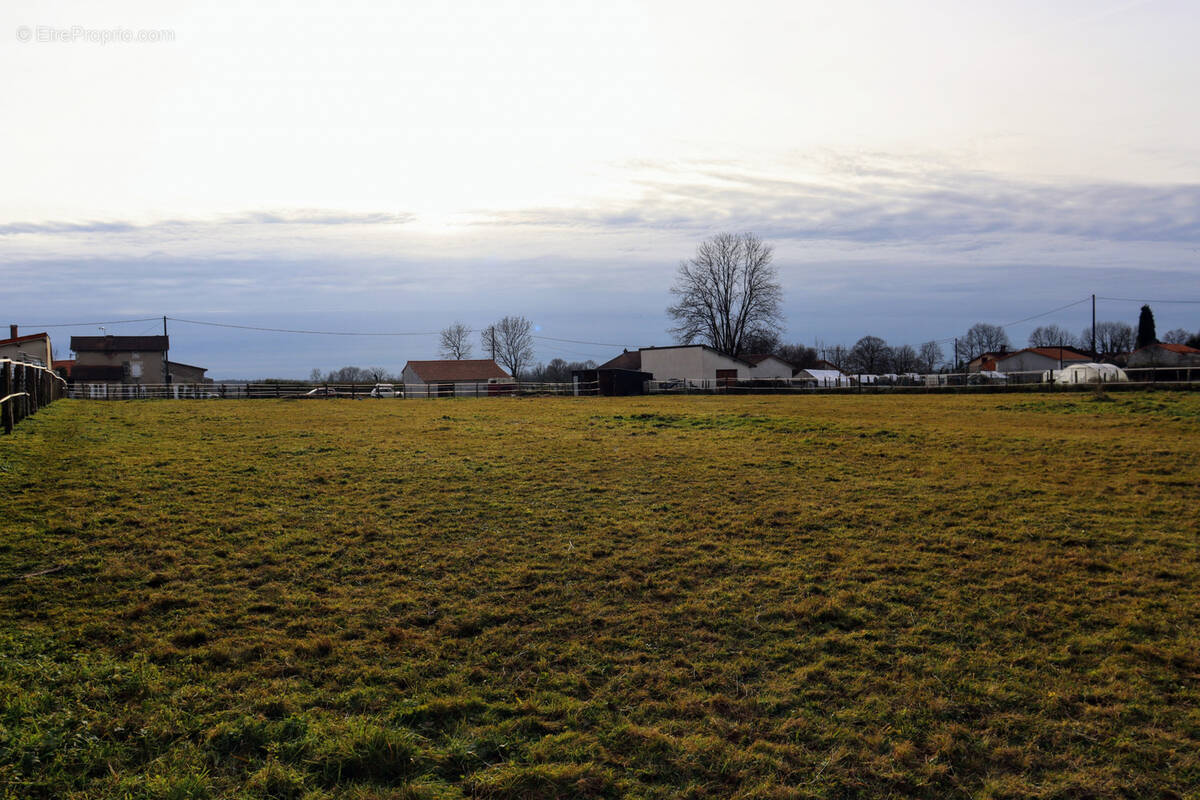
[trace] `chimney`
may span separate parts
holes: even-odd
[[[10,324],[10,338],[14,339],[18,337],[18,325],[14,324]]]

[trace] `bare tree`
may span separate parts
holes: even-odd
[[[743,336],[742,347],[742,352],[749,354],[776,354],[782,346],[780,334],[774,330],[755,330]]]
[[[818,353],[815,348],[799,344],[784,345],[778,347],[777,356],[790,363],[794,368],[803,369],[814,367],[819,359]]]
[[[918,352],[918,358],[920,365],[920,371],[927,373],[933,373],[944,360],[944,353],[940,345],[935,341],[928,341],[920,345]]]
[[[1095,345],[1097,353],[1110,355],[1127,352],[1133,349],[1135,334],[1133,327],[1126,323],[1109,321],[1097,323],[1095,329]],[[1089,347],[1092,339],[1092,328],[1084,328],[1079,340],[1086,343]]]
[[[494,360],[498,357],[498,342],[495,325],[491,325],[480,331],[481,343],[485,355]]]
[[[457,321],[440,332],[440,355],[445,359],[461,360],[470,358],[472,350],[470,339],[473,332],[471,328],[464,324]]]
[[[780,330],[782,322],[780,307],[782,296],[776,270],[772,265],[773,249],[752,233],[735,234],[721,233],[708,239],[700,244],[694,257],[680,263],[675,284],[670,291],[678,300],[666,311],[678,324],[669,330],[679,342],[686,344],[701,341],[722,352],[735,356],[745,353],[745,340],[748,335],[767,336]]]
[[[916,349],[910,345],[906,344],[891,349],[891,371],[898,373],[910,373],[920,371],[921,362],[920,357]]]
[[[385,368],[374,366],[366,369],[365,372],[370,380],[376,383],[391,381],[392,377]]]
[[[1011,346],[1003,327],[986,323],[975,323],[960,342],[965,349],[962,354],[968,362],[981,354],[991,352],[999,352],[1008,350]]]
[[[849,350],[845,346],[840,344],[831,346],[821,343],[817,348],[822,360],[832,364],[840,370],[848,367]]]
[[[858,340],[850,350],[847,361],[847,366],[854,374],[875,374],[886,370],[891,359],[890,349],[887,345],[885,340],[874,336],[864,336]]]
[[[1176,344],[1186,344],[1193,334],[1182,328],[1177,328],[1168,331],[1161,336],[1161,341],[1165,343]]]
[[[1058,325],[1052,324],[1035,328],[1028,337],[1028,347],[1075,347],[1079,344],[1074,335]]]
[[[534,355],[532,333],[532,323],[524,317],[506,316],[489,329],[491,333],[484,332],[494,341],[496,361],[507,370],[514,379],[520,379],[521,372],[532,360]]]

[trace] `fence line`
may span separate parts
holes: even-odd
[[[599,383],[594,381],[564,383],[542,382],[508,382],[502,383],[468,382],[408,385],[396,384],[392,390],[376,391],[377,384],[298,383],[255,383],[153,384],[73,383],[68,396],[79,399],[112,400],[157,399],[322,399],[326,398],[433,399],[449,397],[578,396],[599,394]]]
[[[810,379],[761,379],[740,381],[724,378],[680,378],[645,381],[641,388],[645,394],[754,394],[765,393],[796,394],[821,393],[979,391],[1052,391],[1101,385],[1105,387],[1200,386],[1200,366],[1191,367],[1184,365],[1124,369],[1124,373],[1100,374],[1092,379],[1078,372],[1052,370],[1002,373],[987,372],[886,375],[844,375],[838,378]],[[115,384],[72,384],[68,392],[71,398],[106,400],[157,399],[321,399],[330,398],[431,399],[459,397],[599,396],[599,381],[576,381],[568,382],[470,382],[398,385],[379,391],[376,384],[295,383]]]
[[[49,369],[32,364],[0,358],[0,425],[6,434],[11,434],[16,424],[35,413],[41,408],[66,395],[67,385],[63,379]]]

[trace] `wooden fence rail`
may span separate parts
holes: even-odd
[[[0,424],[5,434],[11,434],[16,424],[52,402],[65,396],[67,387],[66,382],[50,370],[39,366],[3,359],[0,363]]]

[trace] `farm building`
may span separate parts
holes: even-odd
[[[1006,373],[1011,381],[1022,379],[1017,373],[1036,373],[1025,377],[1028,380],[1036,381],[1042,372],[1049,370],[1058,370],[1070,364],[1087,362],[1091,360],[1089,356],[1067,347],[1034,347],[996,356],[991,371]]]
[[[810,368],[798,370],[793,377],[793,383],[816,388],[826,388],[847,387],[851,385],[851,380],[838,369],[826,369]]]
[[[0,358],[50,368],[52,364],[52,350],[49,335],[45,332],[25,335],[19,335],[18,325],[10,325],[10,338],[0,340]]]
[[[1125,366],[1134,372],[1133,380],[1190,380],[1195,375],[1200,375],[1200,350],[1183,344],[1156,343],[1139,349],[1129,356]]]
[[[1046,378],[1052,378],[1056,384],[1102,383],[1117,382],[1125,382],[1129,380],[1125,372],[1115,365],[1091,362],[1081,362],[1072,364],[1061,369],[1050,371]]]
[[[167,365],[169,372],[171,383],[197,384],[202,383],[212,383],[212,379],[205,378],[206,368],[181,363],[168,360]]]
[[[640,371],[651,373],[656,381],[686,380],[703,384],[724,385],[750,380],[753,366],[749,361],[729,356],[709,346],[697,344],[672,346],[640,348],[638,352],[640,359]]]
[[[590,370],[575,370],[572,374],[575,395],[597,394],[604,396],[628,396],[645,394],[647,381],[652,380],[650,373],[627,369],[598,367]]]
[[[491,359],[408,361],[401,373],[406,397],[423,397],[479,396],[511,391],[513,379]]]
[[[745,356],[744,360],[752,364],[750,377],[754,380],[775,380],[790,381],[795,370],[792,364],[772,354],[755,354]]]

